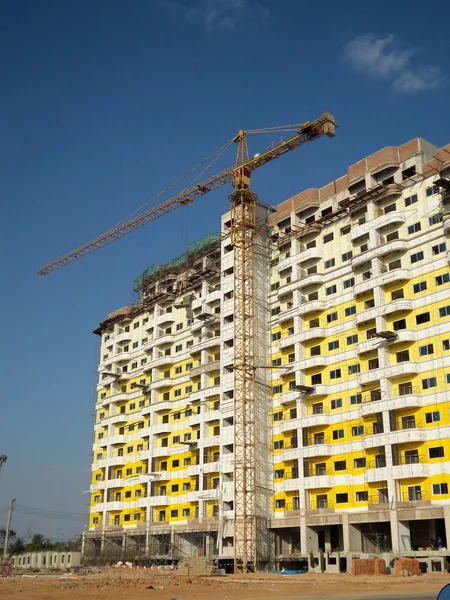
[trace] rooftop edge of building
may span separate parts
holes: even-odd
[[[277,205],[276,212],[269,217],[269,225],[273,226],[293,212],[303,211],[309,208],[317,208],[319,205],[337,194],[341,193],[362,181],[367,173],[373,175],[385,169],[401,167],[401,163],[417,155],[421,155],[422,174],[425,178],[437,173],[443,164],[450,161],[450,143],[440,148],[421,137],[417,137],[399,146],[387,146],[349,166],[346,174],[319,188],[309,188],[297,194]]]

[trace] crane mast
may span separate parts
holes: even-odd
[[[245,132],[240,132],[238,138],[237,167],[233,180],[235,191],[230,195],[231,209],[231,244],[233,248],[234,270],[234,359],[233,363],[234,385],[234,573],[246,572],[251,568],[255,569],[257,561],[256,447],[255,398],[255,376],[254,287],[254,256],[256,225],[256,208],[257,196],[250,189],[250,171],[244,166],[248,159],[247,145]]]
[[[46,275],[102,247],[177,208],[190,203],[199,197],[231,181],[235,190],[229,197],[231,205],[231,240],[234,262],[234,358],[233,362],[234,384],[234,569],[236,573],[256,570],[258,559],[258,523],[257,480],[258,459],[256,447],[255,397],[256,372],[255,351],[255,241],[258,228],[256,221],[257,195],[250,190],[252,171],[282,155],[324,135],[335,137],[336,124],[333,114],[325,113],[318,120],[299,125],[239,132],[233,141],[238,144],[236,164],[199,184],[191,187],[161,204],[106,232],[94,240],[44,266],[38,273]],[[249,159],[247,147],[247,134],[295,130],[295,135],[270,149]]]

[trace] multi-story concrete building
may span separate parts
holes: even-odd
[[[274,208],[258,204],[258,222],[269,226],[257,235],[256,335],[257,371],[258,514],[268,533],[265,562],[308,561],[311,569],[345,570],[350,556],[387,553],[424,556],[423,561],[442,555],[450,535],[450,278],[449,266],[450,193],[450,146],[440,149],[419,138],[399,147],[388,147],[349,167],[346,175],[320,189],[309,189]],[[233,254],[228,235],[230,214],[223,215],[221,233],[191,246],[183,257],[148,270],[135,284],[140,296],[136,305],[111,314],[95,332],[102,338],[96,413],[90,531],[85,535],[84,556],[102,553],[104,557],[134,555],[177,559],[187,554],[211,554],[224,561],[233,557]]]

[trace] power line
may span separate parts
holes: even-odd
[[[31,507],[24,505],[17,504],[15,507],[15,512],[29,516],[39,517],[46,519],[64,520],[71,521],[85,521],[88,516],[87,513],[77,513],[58,511],[54,511],[45,509],[41,509],[36,507]]]

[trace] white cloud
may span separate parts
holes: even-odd
[[[439,67],[431,65],[420,68],[414,71],[408,69],[401,73],[394,81],[394,86],[398,91],[409,92],[414,92],[433,89],[439,86],[439,85],[443,79],[441,71]]]
[[[405,67],[409,62],[415,50],[396,50],[394,46],[395,42],[394,36],[390,35],[384,38],[377,38],[372,33],[367,35],[360,36],[349,42],[345,48],[345,55],[348,61],[355,67],[360,70],[368,71],[377,75],[386,76],[399,71]]]
[[[194,6],[188,6],[176,0],[165,0],[159,3],[172,17],[180,16],[189,21],[197,21],[202,22],[207,32],[210,33],[215,30],[232,31],[238,23],[241,18],[252,13],[256,13],[261,17],[268,17],[270,13],[269,9],[259,3],[252,0],[196,0]]]
[[[392,34],[380,38],[373,34],[358,36],[347,44],[344,49],[344,59],[356,69],[384,79],[390,79],[394,88],[401,92],[417,92],[438,87],[441,75],[439,67],[433,65],[423,66],[416,66],[412,64],[413,58],[417,52],[414,48],[401,49],[397,38]]]

